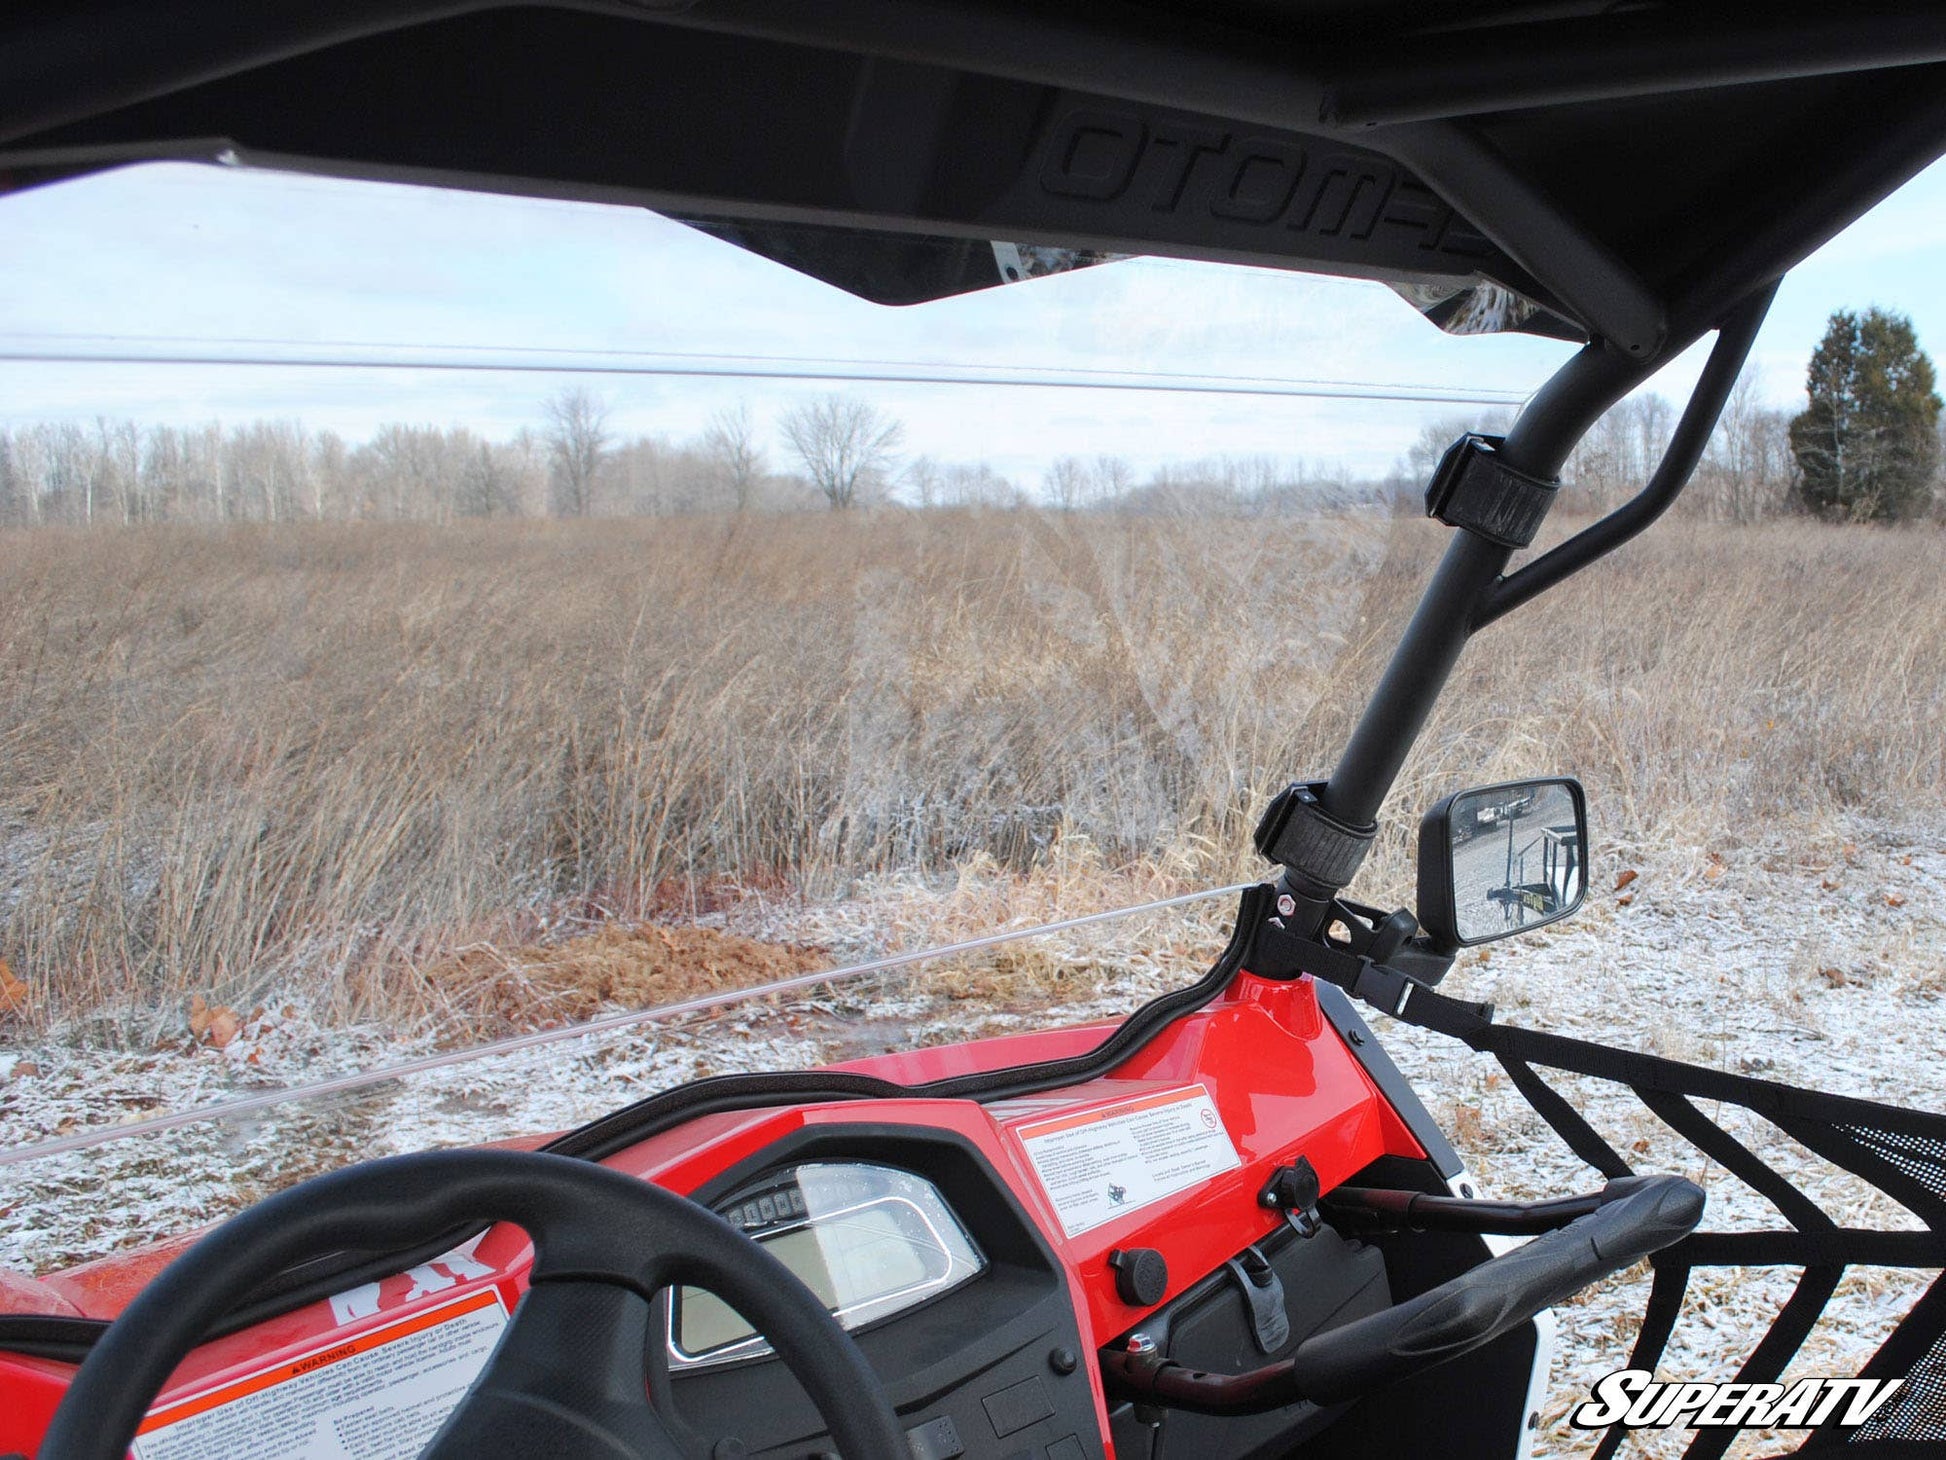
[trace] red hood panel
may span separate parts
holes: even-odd
[[[1276,1167],[1303,1155],[1329,1190],[1383,1154],[1423,1155],[1340,1038],[1323,1020],[1309,981],[1275,984],[1245,976],[1215,1004],[1172,1025],[1105,1080],[986,1106],[963,1100],[900,1099],[805,1106],[705,1117],[611,1157],[607,1164],[686,1194],[803,1125],[908,1124],[956,1131],[978,1146],[1065,1260],[1084,1339],[1096,1347],[1137,1324],[1153,1308],[1129,1306],[1118,1295],[1106,1255],[1115,1248],[1150,1247],[1162,1253],[1170,1271],[1164,1302],[1274,1228],[1282,1217],[1257,1205],[1256,1195]],[[181,1365],[164,1400],[236,1378],[493,1286],[511,1309],[523,1288],[532,1252],[522,1233],[503,1224],[455,1254],[206,1344]],[[1204,1130],[1211,1164],[1176,1191],[1129,1181],[1128,1212],[1077,1224],[1070,1194],[1067,1219],[1035,1167],[1034,1137],[1108,1115],[1164,1105],[1220,1121],[1222,1131]],[[180,1238],[34,1281],[0,1274],[0,1310],[113,1316],[192,1238]],[[1107,1026],[1087,1026],[879,1057],[841,1067],[908,1082],[1078,1054],[1099,1044]],[[0,1449],[31,1452],[71,1369],[49,1362],[0,1355]]]

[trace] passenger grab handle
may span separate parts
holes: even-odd
[[[1611,1180],[1599,1192],[1527,1202],[1486,1200],[1430,1194],[1405,1189],[1340,1186],[1324,1202],[1328,1219],[1346,1236],[1362,1237],[1372,1233],[1405,1230],[1531,1236],[1555,1230],[1639,1191],[1644,1184],[1667,1178],[1632,1175]]]
[[[1213,1414],[1259,1413],[1302,1401],[1326,1405],[1348,1401],[1478,1349],[1578,1291],[1680,1240],[1697,1227],[1706,1199],[1700,1187],[1678,1176],[1642,1178],[1634,1189],[1590,1213],[1402,1303],[1311,1337],[1287,1360],[1240,1375],[1186,1369],[1154,1354],[1103,1353],[1104,1383],[1111,1397]]]

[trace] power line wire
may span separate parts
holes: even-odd
[[[1520,405],[1523,392],[1361,381],[992,365],[964,366],[932,361],[858,360],[789,356],[723,355],[677,352],[589,351],[453,345],[413,346],[366,342],[15,334],[0,337],[0,363],[199,367],[357,369],[825,381],[891,384],[949,384],[1019,388],[1100,390],[1284,398],[1350,399],[1450,405]]]

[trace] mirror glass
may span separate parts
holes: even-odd
[[[1578,799],[1570,782],[1536,781],[1458,794],[1452,801],[1449,820],[1454,928],[1460,943],[1471,943],[1505,936],[1563,917],[1580,903],[1584,886],[1584,840]]]

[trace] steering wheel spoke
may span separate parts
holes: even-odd
[[[530,1289],[470,1393],[422,1453],[422,1460],[488,1460],[544,1455],[565,1460],[610,1460],[676,1460],[682,1453],[645,1399],[643,1361],[652,1308],[636,1291],[607,1282],[567,1280],[538,1283]]]

